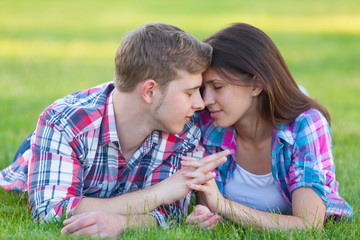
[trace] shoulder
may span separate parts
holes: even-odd
[[[293,132],[300,136],[297,137],[302,137],[306,135],[311,135],[318,134],[325,131],[329,131],[330,133],[330,127],[326,119],[323,114],[319,111],[315,109],[309,109],[298,116],[295,120],[293,124]]]
[[[282,125],[277,125],[276,129],[277,137],[284,140],[292,145],[296,142],[301,144],[310,141],[310,138],[318,138],[321,136],[330,137],[330,127],[326,119],[321,112],[312,108],[302,113],[292,122],[288,124]]]
[[[114,88],[112,82],[108,82],[86,90],[75,92],[57,100],[43,111],[40,115],[39,120],[47,122],[47,124],[53,125],[61,129],[70,128],[74,131],[79,132],[83,129],[90,126],[97,122],[103,115],[107,100]]]

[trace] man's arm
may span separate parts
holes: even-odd
[[[128,193],[111,198],[89,198],[85,197],[81,199],[74,211],[75,214],[78,214],[95,211],[110,212],[121,214],[139,214],[148,212],[160,206],[171,204],[183,198],[191,191],[187,186],[187,184],[202,184],[214,178],[214,174],[209,172],[213,169],[222,164],[226,161],[226,155],[228,155],[228,151],[224,151],[203,158],[199,160],[202,164],[197,165],[200,167],[186,167],[159,183],[148,188]],[[191,178],[185,176],[190,173],[191,173]]]
[[[84,212],[97,211],[111,212],[125,214],[130,212],[135,213],[144,213],[154,209],[159,206],[172,203],[182,198],[190,191],[186,186],[185,181],[188,179],[179,173],[163,182],[161,185],[112,198],[87,198],[83,196],[84,179],[83,179],[85,167],[79,159],[82,153],[82,143],[75,137],[70,135],[73,133],[67,129],[61,127],[63,123],[57,123],[61,120],[61,116],[55,116],[50,110],[46,110],[39,118],[38,124],[32,144],[33,156],[29,163],[29,196],[32,212],[33,210],[33,218],[50,220],[54,217],[72,214],[79,214]],[[217,158],[221,158],[222,154],[218,154],[206,159],[213,162],[209,163],[207,168],[200,168],[193,172],[199,176],[198,182],[209,180],[203,175],[223,162]]]
[[[125,229],[132,228],[142,228],[152,226],[156,226],[157,222],[153,216],[143,214],[137,215],[127,215],[127,216],[114,213],[96,212],[92,212],[90,213],[84,213],[65,220],[63,223],[64,227],[61,231],[62,234],[68,234],[76,236],[89,236],[99,238],[112,237],[116,237],[120,235]]]

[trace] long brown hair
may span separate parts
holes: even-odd
[[[274,126],[277,124],[288,124],[296,119],[302,113],[310,108],[314,108],[320,111],[325,117],[330,125],[330,116],[326,108],[304,94],[300,90],[293,78],[280,52],[274,43],[264,32],[257,28],[248,24],[240,23],[236,23],[214,34],[204,41],[213,47],[213,53],[211,67],[215,70],[218,75],[223,77],[225,81],[235,85],[250,86],[257,86],[263,89],[259,96],[258,112],[261,118],[269,122]]]

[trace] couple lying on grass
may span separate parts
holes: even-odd
[[[192,190],[196,190],[197,204],[185,221],[204,228],[214,228],[222,216],[240,225],[264,228],[286,229],[311,227],[322,228],[326,217],[347,219],[353,216],[353,209],[339,196],[332,153],[330,129],[330,115],[324,107],[300,91],[276,46],[266,34],[251,25],[238,23],[221,30],[202,42],[177,27],[156,23],[143,25],[125,35],[116,53],[114,80],[96,87],[74,93],[56,101],[41,113],[34,133],[22,144],[12,164],[0,173],[0,184],[3,189],[28,191],[33,218],[40,221],[66,218],[62,233],[78,235],[117,236],[128,227],[169,226],[187,211]]]

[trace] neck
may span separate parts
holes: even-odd
[[[257,122],[256,119],[252,119],[247,121],[237,122],[234,126],[237,134],[237,138],[242,141],[247,142],[251,142],[255,145],[257,145],[266,140],[272,137],[273,128],[272,125],[265,121],[261,119],[260,118]]]
[[[114,109],[115,121],[116,127],[119,143],[121,147],[122,153],[128,162],[135,152],[142,144],[147,137],[151,134],[153,130],[149,124],[151,122],[147,115],[146,106],[136,96],[136,91],[128,93],[121,92],[115,88],[113,97]]]

